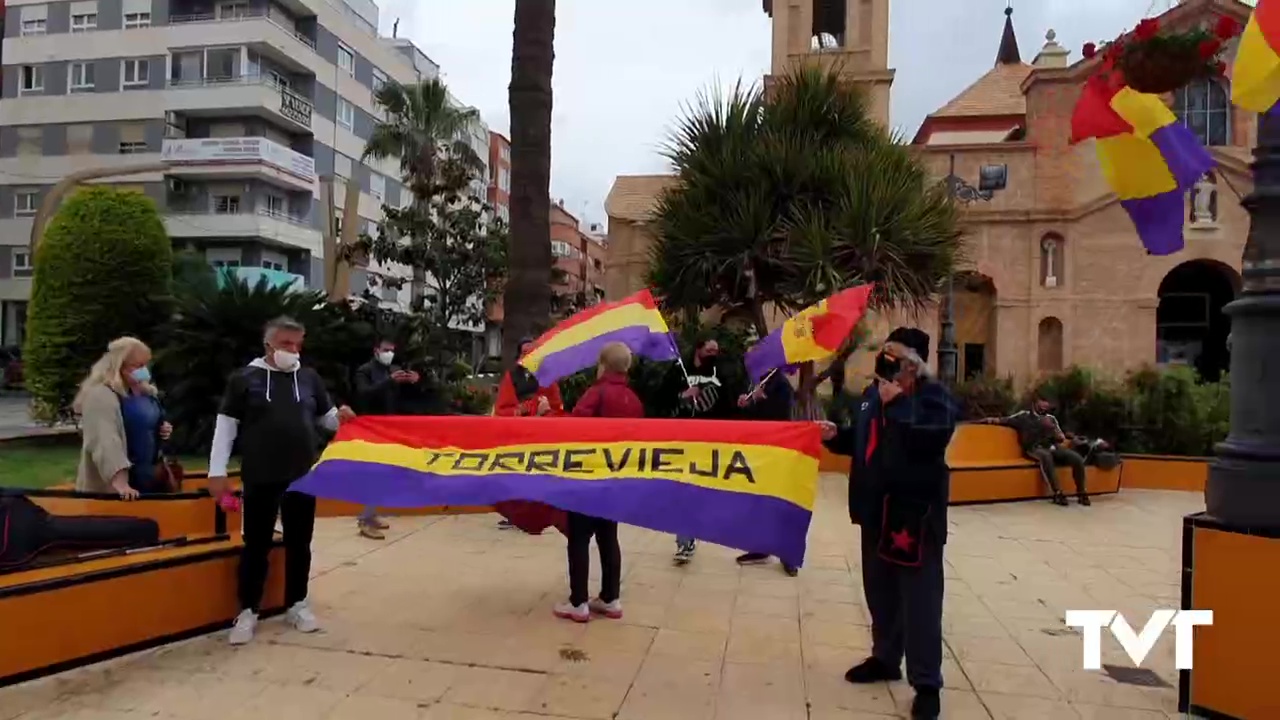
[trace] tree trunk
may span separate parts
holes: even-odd
[[[538,334],[550,326],[551,288],[548,280],[552,261],[550,241],[550,189],[552,94],[552,79],[554,60],[555,0],[515,0],[512,70],[509,92],[511,144],[510,238],[508,252],[508,273],[504,294],[503,358],[507,364],[515,359],[520,337]]]

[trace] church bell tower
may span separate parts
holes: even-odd
[[[771,74],[784,75],[800,63],[815,63],[824,68],[836,69],[851,82],[861,87],[867,93],[873,117],[888,126],[890,90],[895,72],[888,67],[889,17],[889,0],[763,0],[764,9],[772,21],[772,45]]]

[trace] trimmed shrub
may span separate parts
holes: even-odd
[[[998,378],[980,376],[956,383],[953,393],[960,409],[962,420],[974,420],[987,417],[999,417],[1011,414],[1017,406],[1017,398],[1011,378]]]
[[[24,363],[26,385],[33,397],[33,410],[38,420],[49,422],[70,418],[70,406],[82,377],[105,350],[110,341],[125,334],[147,339],[167,315],[173,256],[171,245],[153,200],[138,192],[97,185],[78,190],[51,219],[37,250]]]

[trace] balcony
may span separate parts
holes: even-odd
[[[269,288],[286,288],[293,291],[300,291],[305,289],[305,279],[300,275],[281,271],[252,267],[223,267],[218,273],[218,287],[226,287],[232,280],[243,281],[251,287],[256,287],[264,278]]]
[[[189,179],[214,179],[251,176],[294,190],[312,191],[317,178],[314,159],[268,139],[260,137],[221,137],[215,138],[165,139],[160,159],[172,167],[168,174]]]
[[[179,111],[192,116],[218,116],[251,115],[265,118],[292,131],[310,134],[312,129],[313,104],[301,95],[280,85],[271,76],[246,75],[237,77],[209,77],[190,80],[171,80],[165,110]]]
[[[317,53],[315,41],[262,9],[244,9],[221,16],[213,13],[177,14],[171,16],[169,22],[169,48],[174,49],[204,46],[246,46],[267,54],[270,58],[293,71],[314,73],[318,63],[323,62]]]
[[[240,213],[180,212],[167,213],[164,217],[166,230],[172,239],[260,239],[269,244],[284,248],[306,249],[315,257],[323,257],[323,246],[320,231],[301,219],[286,215],[263,211]]]

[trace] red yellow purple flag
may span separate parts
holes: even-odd
[[[1239,107],[1258,113],[1267,113],[1272,111],[1280,100],[1280,5],[1274,0],[1259,0],[1240,38],[1231,74],[1232,102]]]
[[[805,362],[822,360],[835,354],[865,314],[874,285],[866,284],[847,289],[803,310],[784,322],[782,326],[759,341],[745,356],[745,365],[753,382],[758,381],[772,370]]]

